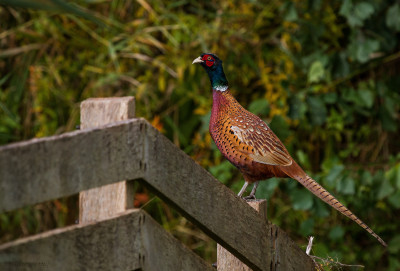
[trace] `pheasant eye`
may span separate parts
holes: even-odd
[[[209,67],[213,66],[214,65],[214,61],[215,61],[213,57],[209,55],[205,55],[203,58],[203,61],[204,59],[206,65]]]

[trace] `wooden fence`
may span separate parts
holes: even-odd
[[[263,210],[260,214],[211,175],[143,119],[134,117],[134,97],[103,99],[89,99],[81,104],[81,130],[60,135],[21,142],[0,147],[0,213],[46,201],[80,193],[80,224],[54,230],[0,245],[0,270],[147,270],[152,271],[189,270],[216,270],[211,265],[192,252],[159,225],[143,210],[132,208],[133,197],[132,182],[140,182],[220,244],[218,251],[218,270],[289,270],[314,270],[313,262],[282,230],[267,221]],[[252,204],[256,207],[265,210],[265,202]],[[238,260],[232,260],[224,249],[233,254]],[[239,260],[249,266],[241,266]]]

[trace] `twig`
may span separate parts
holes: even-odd
[[[308,245],[306,249],[306,254],[309,255],[310,255],[310,252],[311,250],[314,237],[312,236],[310,236]]]
[[[364,266],[362,265],[350,265],[341,263],[336,260],[335,262],[332,258],[325,259],[317,256],[311,255],[309,256],[313,259],[317,259],[323,262],[325,266],[326,265],[328,266],[330,265],[334,267],[336,266],[345,267],[349,267],[364,268]]]
[[[323,271],[323,266],[326,266],[332,268],[351,267],[360,268],[364,268],[364,266],[362,265],[350,265],[341,263],[336,260],[334,260],[330,257],[329,257],[325,259],[317,256],[311,255],[310,254],[313,243],[314,237],[310,236],[308,245],[307,246],[306,250],[306,254],[309,255],[318,271]],[[316,260],[320,261],[320,263],[316,261]]]

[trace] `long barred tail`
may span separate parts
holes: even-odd
[[[319,184],[306,174],[305,178],[301,177],[296,178],[297,182],[298,181],[310,191],[315,195],[328,204],[355,222],[363,228],[379,241],[383,246],[387,247],[387,244],[369,227],[341,203],[325,189]]]

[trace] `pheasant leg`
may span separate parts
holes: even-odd
[[[239,197],[242,197],[242,195],[245,191],[247,187],[249,184],[246,180],[243,186],[238,194]]]
[[[256,192],[259,182],[260,181],[258,181],[254,183],[252,190],[249,196],[243,198],[247,200],[254,199],[255,201],[256,197],[255,196]]]

